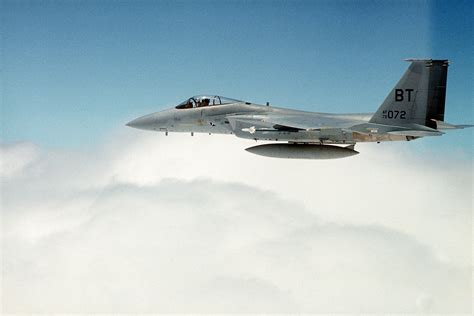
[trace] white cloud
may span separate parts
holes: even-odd
[[[2,199],[3,307],[6,312],[371,312],[471,312],[472,184],[472,165],[470,159],[417,156],[403,146],[359,145],[360,155],[342,160],[326,161],[277,160],[252,155],[242,150],[251,143],[230,137],[208,136],[161,135],[128,131],[126,135],[113,135],[115,140],[100,147],[79,152],[47,152],[28,144],[3,146],[2,151],[8,150],[7,161],[2,163]]]
[[[0,177],[4,178],[8,178],[13,176],[20,171],[22,171],[27,168],[29,164],[37,158],[39,154],[39,149],[34,145],[30,143],[19,143],[14,145],[0,145]]]

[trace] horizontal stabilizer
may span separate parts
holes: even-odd
[[[448,123],[443,121],[433,120],[436,124],[437,125],[437,129],[442,129],[446,130],[451,129],[462,129],[472,127],[474,127],[474,125],[464,124],[457,125]]]
[[[394,135],[407,136],[419,137],[430,136],[440,136],[444,134],[444,133],[432,128],[423,125],[415,124],[411,124],[411,128],[388,131],[388,134]]]

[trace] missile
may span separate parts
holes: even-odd
[[[343,158],[355,155],[360,153],[354,150],[354,145],[343,147],[329,145],[309,144],[281,143],[274,143],[270,144],[258,145],[244,149],[251,153],[263,156],[276,158],[297,159],[332,159]]]

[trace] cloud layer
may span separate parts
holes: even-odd
[[[254,156],[242,150],[251,143],[230,137],[171,135],[167,137],[153,133],[131,132],[110,137],[111,141],[93,149],[78,151],[49,151],[28,143],[1,146],[2,208],[2,299],[5,312],[365,312],[433,312],[470,313],[472,300],[472,162],[467,158],[415,155],[416,146],[380,145],[359,146],[360,155],[342,160],[324,161],[279,160]]]

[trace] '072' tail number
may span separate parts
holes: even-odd
[[[382,114],[382,117],[386,119],[386,118],[391,119],[406,119],[406,111],[390,110],[384,110]]]

